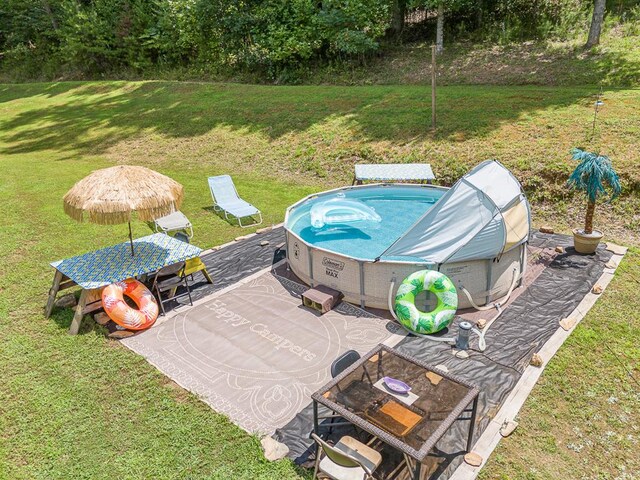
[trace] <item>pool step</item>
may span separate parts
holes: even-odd
[[[331,310],[334,306],[340,302],[344,295],[339,291],[323,285],[317,285],[301,294],[302,304],[306,307],[316,310],[323,314]]]

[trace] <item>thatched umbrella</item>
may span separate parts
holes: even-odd
[[[144,167],[123,165],[97,170],[76,183],[63,197],[64,211],[71,217],[80,222],[86,220],[90,222],[105,225],[128,223],[132,256],[134,253],[131,226],[132,213],[136,212],[139,219],[143,221],[152,221],[157,218],[166,215],[179,208],[183,199],[183,186],[170,178]]]

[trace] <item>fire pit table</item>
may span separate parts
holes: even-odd
[[[421,479],[423,462],[436,443],[456,421],[469,421],[466,451],[471,449],[477,409],[479,390],[475,386],[416,359],[383,345],[379,345],[317,392],[312,395],[314,416],[314,432],[320,436],[322,429],[338,425],[334,423],[319,424],[321,420],[337,415],[370,434],[402,453],[405,461],[395,469],[395,473],[405,465],[411,473],[411,479]],[[407,393],[398,394],[385,384],[385,377],[402,381],[412,389]],[[318,404],[324,405],[335,414],[328,416],[319,416]],[[393,387],[393,381],[386,380]]]

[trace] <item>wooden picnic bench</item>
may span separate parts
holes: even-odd
[[[131,256],[130,243],[126,242],[67,259],[51,263],[55,270],[54,277],[45,309],[45,316],[49,317],[53,310],[58,292],[77,286],[82,289],[69,330],[72,335],[77,334],[84,315],[101,308],[100,292],[106,285],[154,272],[165,266],[198,258],[202,252],[200,248],[162,233],[157,233],[134,240],[135,248],[135,255]],[[202,262],[192,262],[191,273],[202,270]],[[206,280],[211,281],[209,276],[205,273]]]

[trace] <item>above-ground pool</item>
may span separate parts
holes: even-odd
[[[459,308],[484,305],[505,295],[521,279],[525,262],[525,247],[529,232],[529,208],[516,180],[505,176],[508,186],[500,186],[501,175],[511,175],[498,162],[484,162],[450,189],[430,185],[382,184],[346,187],[308,196],[287,209],[285,222],[288,265],[300,279],[311,286],[322,284],[341,291],[347,301],[368,307],[389,309],[389,301],[404,278],[414,272],[427,268],[440,271],[452,279],[459,292]],[[483,178],[470,176],[479,169],[488,182],[496,182],[496,187],[482,185]],[[425,308],[434,305],[433,299],[425,297]]]
[[[435,204],[448,189],[439,187],[412,185],[388,185],[347,188],[310,197],[297,204],[290,212],[286,224],[289,231],[307,244],[338,254],[372,262],[377,258]],[[353,219],[326,224],[319,228],[313,228],[311,210],[321,205],[327,205],[326,214],[330,217],[335,212],[334,218],[342,213],[350,215]],[[380,217],[379,221],[368,218],[358,218],[358,203],[372,209]],[[332,205],[337,206],[332,211]]]

